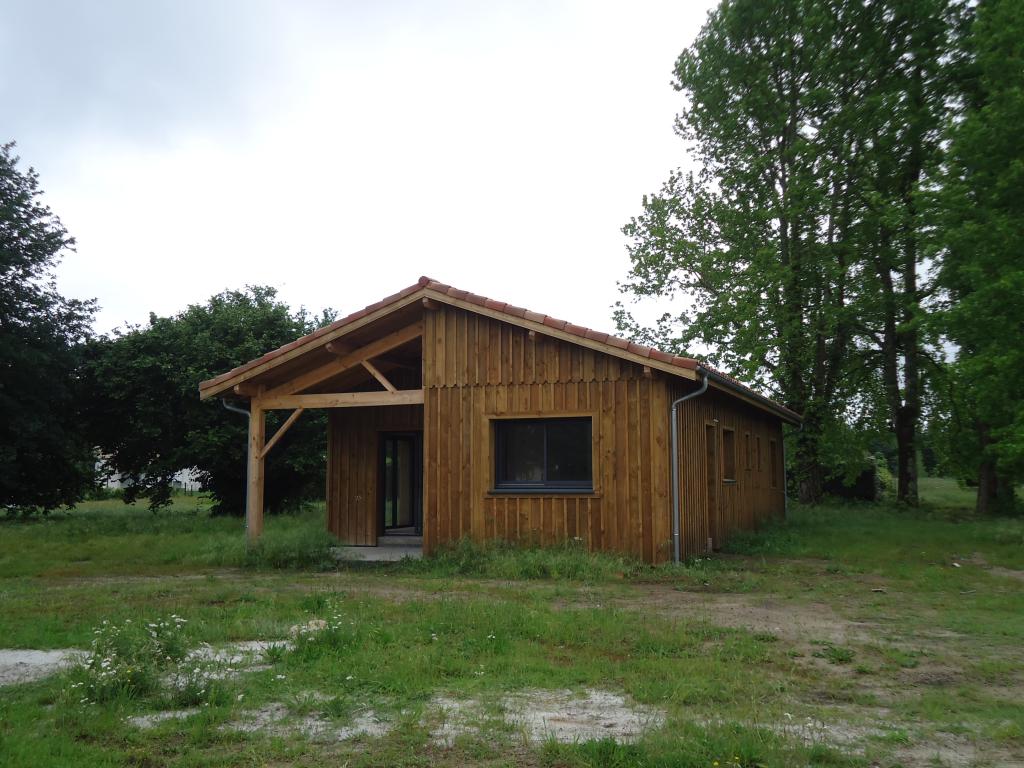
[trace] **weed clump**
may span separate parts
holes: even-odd
[[[69,671],[70,682],[65,691],[68,699],[80,704],[103,703],[122,698],[139,698],[153,693],[159,686],[162,673],[188,655],[189,646],[185,626],[186,620],[176,615],[146,623],[126,619],[121,625],[105,621],[93,630],[93,637],[89,649]]]

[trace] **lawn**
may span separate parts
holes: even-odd
[[[507,766],[839,766],[1024,765],[1024,520],[972,518],[969,494],[945,481],[928,480],[922,510],[860,505],[794,506],[786,523],[732,542],[728,552],[680,566],[646,567],[625,558],[589,555],[574,548],[529,551],[463,546],[427,561],[337,568],[322,529],[323,509],[269,520],[261,548],[246,552],[241,520],[210,517],[203,497],[183,497],[159,514],[113,502],[92,502],[36,522],[0,520],[0,648],[38,650],[98,647],[94,670],[78,669],[0,689],[0,765],[7,766]],[[599,732],[554,739],[555,721],[536,726],[531,714],[568,708],[598,712]],[[257,640],[264,642],[249,654],[191,650]]]

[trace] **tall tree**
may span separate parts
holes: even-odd
[[[774,391],[787,406],[805,415],[804,427],[795,437],[795,462],[802,500],[819,499],[827,470],[823,458],[829,432],[841,423],[848,399],[844,374],[854,329],[852,309],[859,288],[853,244],[859,199],[854,182],[860,128],[850,107],[865,95],[858,60],[851,52],[866,20],[841,4],[804,0],[765,3],[754,0],[726,0],[711,15],[692,47],[679,56],[675,86],[686,95],[686,107],[677,119],[677,133],[690,142],[702,167],[698,174],[674,174],[658,195],[645,199],[644,213],[626,225],[632,268],[623,289],[636,297],[682,295],[691,308],[676,318],[668,317],[645,337],[678,348],[699,342],[713,349],[712,358]],[[635,335],[644,333],[625,312],[618,313],[619,326]]]
[[[936,183],[940,165],[943,130],[955,105],[958,35],[966,8],[959,0],[891,0],[866,6],[863,10],[870,22],[862,51],[869,96],[858,104],[859,123],[865,127],[860,193],[864,201],[863,222],[864,235],[858,247],[866,262],[865,277],[870,286],[857,317],[864,358],[879,372],[888,420],[896,441],[897,499],[912,506],[918,503],[918,454],[923,395],[922,366],[929,340],[925,331],[926,302],[935,287],[929,282],[923,244],[931,214],[922,200]]]
[[[637,297],[684,294],[691,311],[667,317],[646,338],[683,346],[700,342],[749,380],[765,385],[806,420],[795,437],[795,464],[802,500],[817,500],[826,476],[863,457],[862,446],[871,436],[858,429],[860,441],[850,441],[851,426],[878,428],[886,422],[896,437],[900,498],[915,504],[917,435],[921,409],[922,307],[930,287],[921,285],[923,217],[917,199],[934,179],[942,128],[951,103],[944,94],[960,0],[887,0],[868,4],[855,0],[723,0],[676,66],[676,86],[687,98],[676,129],[691,144],[702,169],[693,175],[676,174],[625,229],[633,266],[623,289]],[[626,332],[644,333],[623,310],[619,322]]]
[[[1024,476],[1024,229],[1024,57],[1024,8],[1014,0],[981,0],[969,39],[974,65],[964,116],[952,129],[947,176],[938,197],[945,214],[937,230],[940,248],[940,283],[947,292],[948,304],[939,321],[957,348],[957,358],[951,367],[953,405],[948,435],[956,469],[978,477],[977,510],[982,513],[1007,512],[1015,508],[1014,484]]]
[[[37,172],[20,170],[13,143],[0,145],[0,507],[24,510],[49,509],[78,500],[91,482],[93,471],[91,450],[80,428],[80,402],[76,392],[77,344],[88,335],[95,302],[66,299],[56,289],[53,271],[63,255],[73,248],[74,240],[51,210],[42,201]]]
[[[90,391],[88,416],[89,431],[113,470],[127,478],[126,501],[146,496],[156,508],[169,502],[171,480],[177,471],[190,468],[198,471],[200,482],[212,494],[218,514],[241,514],[244,509],[247,420],[221,407],[219,402],[199,402],[197,384],[288,342],[333,319],[332,311],[312,318],[303,311],[293,315],[287,305],[279,301],[272,287],[252,287],[242,291],[225,291],[172,317],[151,316],[148,326],[129,329],[89,343],[83,375]],[[267,508],[278,512],[307,498],[323,495],[326,427],[323,414],[307,413],[292,427],[267,461]],[[270,414],[268,425],[272,430],[280,417]]]

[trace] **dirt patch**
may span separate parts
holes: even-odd
[[[497,708],[499,715],[489,715],[484,705],[477,699],[454,699],[438,695],[431,702],[432,717],[431,738],[435,745],[450,747],[459,736],[480,733],[487,723],[496,719],[521,732],[528,741],[539,743],[551,738],[561,742],[570,743],[611,738],[621,743],[632,743],[647,730],[660,727],[665,721],[664,711],[629,702],[624,695],[608,691],[589,689],[582,691],[532,689],[509,695],[499,700]]]
[[[1024,582],[1024,570],[1019,570],[998,566],[990,565],[984,557],[979,553],[975,552],[969,558],[965,558],[963,562],[971,563],[982,568],[992,575]]]
[[[248,711],[238,720],[222,727],[226,730],[232,730],[247,733],[260,733],[279,736],[302,735],[315,741],[343,741],[363,736],[372,737],[379,737],[387,734],[391,729],[391,724],[380,718],[371,710],[359,712],[347,724],[340,726],[335,722],[318,714],[314,714],[303,717],[293,717],[290,709],[284,703],[274,702],[261,708]]]
[[[290,650],[293,646],[292,642],[281,640],[251,640],[247,641],[239,641],[216,647],[205,643],[189,653],[188,658],[201,660],[226,665],[243,665],[251,667],[269,651],[277,649]]]
[[[28,650],[0,649],[0,687],[19,684],[45,678],[57,672],[62,668],[68,666],[78,652],[74,649]]]
[[[130,724],[142,730],[153,728],[162,723],[171,720],[183,720],[196,714],[200,711],[197,707],[178,710],[168,710],[147,714],[128,717],[126,721]]]
[[[669,618],[681,618],[769,634],[797,643],[817,640],[841,645],[874,641],[879,625],[852,621],[839,616],[829,605],[819,602],[803,603],[771,595],[754,597],[733,594],[688,592],[662,585],[637,585],[621,595],[606,596],[602,601],[603,605],[624,609],[656,613]],[[572,607],[573,603],[562,603],[563,607]]]
[[[551,738],[561,742],[572,742],[612,738],[621,743],[628,743],[636,740],[647,730],[660,727],[664,722],[664,711],[629,703],[624,696],[611,692],[587,688],[581,695],[568,690],[549,691],[531,690],[508,697],[504,700],[510,722],[523,729],[532,741],[541,741]]]

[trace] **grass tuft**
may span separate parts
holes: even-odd
[[[506,580],[559,580],[591,582],[628,578],[649,570],[642,562],[628,556],[589,552],[581,541],[571,540],[561,545],[546,547],[524,546],[501,542],[477,543],[465,538],[453,545],[444,547],[431,557],[420,560],[407,559],[394,566],[395,570],[410,574],[450,577],[473,577]]]

